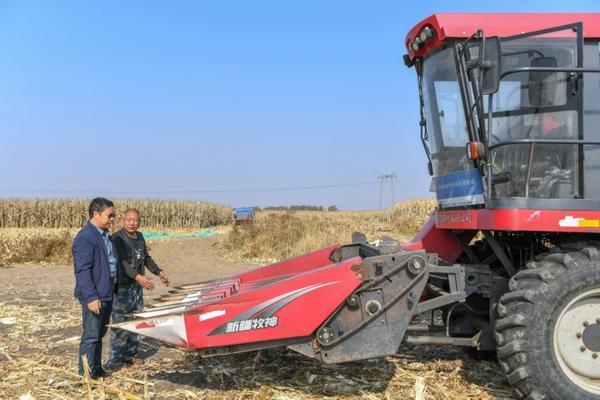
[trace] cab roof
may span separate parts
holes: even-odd
[[[410,59],[426,55],[433,49],[436,48],[449,38],[467,38],[479,29],[483,30],[486,36],[495,36],[504,37],[516,35],[573,23],[582,22],[584,38],[600,38],[600,13],[439,13],[427,17],[412,28],[406,36],[405,45],[408,51],[410,44],[419,34],[424,27],[428,26],[435,31],[435,36],[417,51],[409,52]]]

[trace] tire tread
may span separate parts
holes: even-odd
[[[495,326],[495,337],[498,344],[497,354],[499,362],[506,374],[508,380],[524,398],[535,400],[547,399],[551,398],[541,376],[537,377],[532,371],[528,338],[528,324],[534,317],[534,308],[536,304],[545,301],[544,292],[551,284],[568,272],[575,271],[600,262],[600,251],[588,242],[580,242],[567,245],[562,253],[560,248],[553,249],[547,253],[537,256],[535,261],[531,261],[509,281],[509,290],[500,298],[497,309],[498,317]]]

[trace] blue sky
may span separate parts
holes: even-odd
[[[416,79],[414,71],[403,66],[403,37],[413,25],[434,12],[553,11],[600,11],[597,1],[465,2],[439,1],[417,2],[385,1],[171,1],[167,2],[115,1],[5,1],[0,2],[0,172],[0,197],[89,197],[93,196],[130,197],[195,198],[234,206],[307,204],[336,205],[343,209],[371,209],[379,207],[379,185],[268,191],[256,189],[307,187],[376,182],[378,174],[396,171],[395,200],[430,196],[425,156],[419,139]],[[385,188],[384,207],[391,204],[390,187]]]

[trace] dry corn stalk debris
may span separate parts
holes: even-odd
[[[386,399],[413,399],[420,395],[423,400],[440,399],[514,399],[516,395],[507,384],[496,362],[474,361],[459,350],[421,347],[405,348],[397,355],[383,359],[328,366],[284,349],[277,349],[235,356],[201,359],[193,354],[162,347],[150,341],[143,341],[145,351],[153,354],[144,366],[119,370],[101,383],[89,382],[90,388],[76,373],[77,350],[81,328],[80,305],[73,300],[55,299],[40,293],[34,301],[14,299],[0,304],[0,399],[80,399],[85,398],[104,399],[133,397],[159,399]],[[371,236],[375,233],[388,233],[393,236],[403,222],[395,208],[389,211],[368,213],[333,213],[320,215],[316,213],[265,213],[262,218],[275,218],[266,228],[275,232],[279,225],[291,224],[291,233],[298,227],[304,236],[303,246],[316,245],[323,237],[311,236],[319,226],[336,227],[326,239],[338,235],[346,240],[353,229],[364,230]],[[301,250],[290,235],[283,243],[282,254]],[[411,204],[415,213],[422,209],[420,215],[412,214],[412,220],[427,217],[428,204]],[[264,237],[255,231],[253,235],[243,237],[242,246],[262,241]],[[410,209],[404,204],[403,213]],[[422,390],[419,381],[425,385]]]
[[[201,359],[193,353],[163,347],[152,341],[142,341],[142,351],[154,353],[143,366],[119,370],[101,382],[90,380],[89,385],[75,372],[80,330],[80,308],[76,301],[49,301],[36,304],[22,302],[0,303],[0,366],[3,376],[0,382],[0,399],[17,399],[23,395],[38,399],[87,399],[90,392],[93,399],[143,398],[160,399],[376,399],[414,399],[419,380],[427,386],[421,395],[423,400],[450,399],[494,399],[503,400],[516,398],[514,392],[507,385],[496,363],[488,361],[474,361],[459,350],[421,347],[405,348],[397,355],[383,359],[328,366],[285,349],[275,349],[231,356]]]

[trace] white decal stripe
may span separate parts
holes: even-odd
[[[485,202],[482,194],[478,194],[476,195],[472,195],[462,196],[444,199],[438,199],[438,203],[443,207],[451,207],[465,205],[478,204],[482,204]]]

